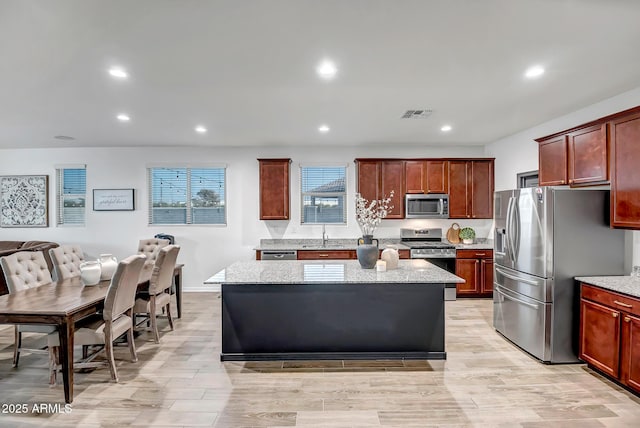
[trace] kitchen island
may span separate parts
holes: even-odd
[[[210,284],[222,284],[222,361],[344,359],[445,359],[444,316],[444,289],[446,283],[460,283],[464,280],[423,260],[401,260],[398,269],[381,272],[361,268],[356,260],[318,261],[243,261],[234,263],[205,281]]]

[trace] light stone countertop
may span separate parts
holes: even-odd
[[[351,239],[330,239],[326,246],[322,246],[322,241],[319,239],[261,239],[260,244],[253,249],[259,251],[276,251],[299,250],[355,250],[357,247],[357,238]],[[452,244],[457,249],[487,249],[494,250],[493,240],[479,239],[472,244]],[[399,249],[409,249],[409,247],[400,243],[399,239],[383,238],[379,240],[379,249],[383,249],[388,245],[394,245]],[[448,243],[445,239],[443,242]]]
[[[384,272],[379,272],[375,269],[363,269],[357,260],[340,260],[330,261],[326,260],[310,261],[240,261],[236,262],[207,279],[204,284],[235,284],[239,285],[254,284],[303,284],[332,283],[389,283],[414,284],[437,283],[464,283],[464,280],[426,261],[418,260],[400,260],[398,268]]]
[[[322,246],[322,239],[261,239],[260,244],[253,249],[260,251],[276,251],[299,250],[355,250],[358,246],[356,237],[352,239],[329,239],[326,246]],[[379,240],[379,245],[380,249],[384,249],[388,245],[396,245],[398,249],[407,249],[409,248],[399,243],[399,239],[390,239],[384,238]]]
[[[640,278],[628,276],[595,276],[591,277],[574,277],[578,281],[597,286],[602,288],[640,298]]]

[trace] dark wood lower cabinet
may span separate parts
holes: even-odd
[[[457,284],[457,297],[492,297],[493,291],[493,250],[468,250],[458,250],[456,254],[456,269],[455,274],[467,281],[462,284]]]
[[[581,284],[581,290],[580,333],[579,338],[579,357],[594,369],[603,373],[640,394],[640,299],[624,295],[586,284]]]

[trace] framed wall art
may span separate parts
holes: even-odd
[[[134,189],[93,189],[93,211],[133,211],[135,207]]]
[[[16,175],[14,176],[0,176],[0,227],[48,227],[48,175]]]

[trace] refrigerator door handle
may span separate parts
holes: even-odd
[[[519,199],[514,198],[514,202],[512,210],[512,215],[515,221],[512,222],[512,229],[515,233],[515,243],[518,245],[512,245],[512,251],[514,263],[515,264],[519,256],[520,232],[520,220]]]
[[[508,273],[496,266],[495,268],[496,272],[497,272],[506,277],[513,280],[535,286],[541,285],[537,282],[516,276]]]
[[[510,261],[515,265],[515,259],[513,254],[512,245],[513,245],[511,237],[512,233],[512,214],[514,198],[510,196],[508,204],[506,218],[506,232],[505,232],[507,244],[506,246],[509,256]]]
[[[495,288],[494,291],[498,292],[502,297],[514,301],[518,303],[535,309],[535,310],[539,310],[538,306],[521,300],[506,294],[499,289]]]

